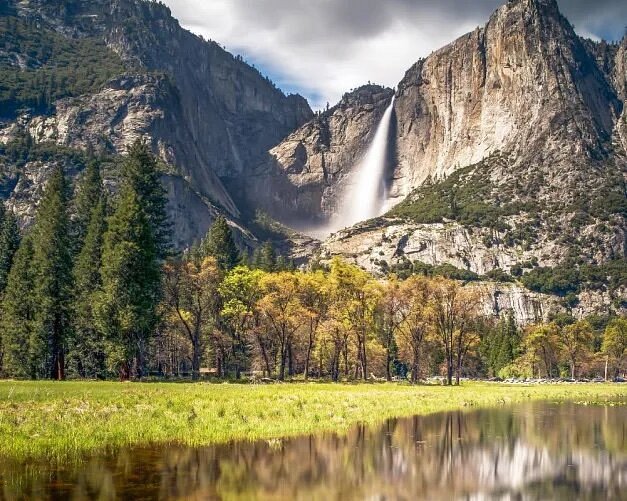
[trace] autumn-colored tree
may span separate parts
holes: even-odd
[[[300,291],[301,303],[305,311],[306,317],[305,335],[306,339],[306,346],[304,376],[305,380],[309,378],[310,367],[312,354],[315,346],[320,325],[325,317],[329,307],[329,301],[330,289],[327,282],[327,278],[323,272],[319,271],[315,272],[302,274],[300,281]]]
[[[330,276],[331,283],[336,292],[334,299],[342,307],[336,308],[337,320],[341,322],[347,322],[355,336],[357,356],[357,364],[355,368],[355,379],[362,377],[365,381],[369,378],[368,368],[367,345],[368,337],[372,330],[376,308],[380,295],[380,286],[371,276],[361,269],[337,259],[332,262]]]
[[[409,363],[411,370],[411,383],[417,383],[420,375],[423,352],[428,335],[432,330],[429,314],[429,309],[431,289],[429,280],[418,276],[413,276],[405,281],[400,283],[398,293],[400,300],[399,314],[400,318],[397,331],[397,342],[400,348],[401,356]]]
[[[320,334],[317,347],[318,361],[319,366],[318,371],[319,375],[323,375],[323,368],[324,360],[328,361],[328,368],[332,381],[336,382],[340,380],[342,356],[344,354],[344,372],[347,377],[349,373],[348,350],[348,341],[350,337],[350,328],[337,311],[337,305],[331,304],[327,318],[323,321],[320,327]]]
[[[285,272],[264,275],[260,283],[263,295],[256,305],[266,323],[268,332],[272,335],[278,349],[279,362],[278,379],[284,380],[293,340],[298,329],[306,323],[307,312],[300,299],[299,276],[295,273]]]
[[[534,376],[536,372],[535,369],[538,359],[543,366],[546,377],[551,377],[555,374],[556,360],[559,347],[559,327],[554,323],[528,326],[523,343],[524,355],[531,364],[531,372]]]
[[[611,361],[614,370],[615,377],[617,377],[624,366],[625,360],[627,357],[627,318],[618,318],[611,321],[605,329],[604,338],[601,349],[602,352],[607,358],[608,365]]]
[[[452,385],[453,373],[455,373],[456,385],[460,380],[464,358],[472,346],[479,342],[475,330],[475,321],[478,314],[478,308],[480,304],[480,298],[477,291],[464,286],[460,283],[452,280],[441,278],[435,278],[432,283],[432,291],[430,308],[430,313],[434,328],[444,350],[446,366],[446,380],[448,385]]]
[[[563,328],[560,336],[561,346],[570,366],[571,372],[571,378],[576,378],[576,370],[580,363],[590,356],[592,349],[592,345],[594,337],[594,333],[590,324],[586,321],[578,321]]]
[[[218,293],[218,288],[221,281],[221,272],[215,258],[207,257],[200,263],[192,260],[170,263],[165,266],[164,291],[165,304],[173,316],[173,324],[187,336],[192,348],[192,376],[194,380],[199,379],[202,356],[206,350],[211,329],[215,328],[220,312],[220,297]]]
[[[380,303],[378,309],[378,315],[379,319],[377,329],[379,339],[385,351],[386,357],[385,365],[386,371],[386,380],[391,382],[392,376],[391,368],[393,356],[396,346],[396,339],[400,326],[404,319],[403,311],[405,299],[402,288],[402,282],[399,282],[396,277],[392,277],[385,285],[380,298]]]

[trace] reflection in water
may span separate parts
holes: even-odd
[[[573,404],[554,405],[536,403],[507,409],[482,410],[470,413],[457,412],[389,421],[377,427],[357,426],[346,436],[323,435],[278,441],[241,443],[196,449],[183,447],[143,448],[123,451],[113,456],[93,458],[79,466],[52,468],[48,466],[0,464],[0,499],[48,498],[57,499],[317,499],[511,499],[626,499],[627,485],[627,407],[586,407]]]

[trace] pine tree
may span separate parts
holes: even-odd
[[[98,163],[92,160],[88,165],[81,177],[76,189],[73,203],[75,216],[73,222],[73,234],[77,252],[79,252],[85,239],[93,212],[95,208],[100,202],[103,192],[102,180]]]
[[[107,351],[108,363],[117,369],[122,379],[130,378],[132,374],[143,375],[144,361],[147,344],[156,327],[158,321],[157,306],[161,298],[161,262],[169,247],[165,239],[166,233],[165,198],[156,169],[156,163],[143,144],[137,142],[125,161],[121,186],[114,212],[107,222],[108,227],[104,237],[102,260],[102,291],[98,296],[96,314],[99,326],[108,337]]]
[[[253,262],[253,267],[268,272],[272,272],[277,271],[277,257],[274,248],[270,242],[265,242],[262,246],[255,249],[252,260]]]
[[[150,151],[146,143],[138,140],[131,147],[122,167],[122,175],[123,183],[129,185],[135,192],[139,203],[145,212],[148,223],[152,229],[154,242],[158,258],[163,260],[170,255],[171,248],[170,237],[170,225],[168,221],[166,210],[167,199],[165,190],[161,182],[156,158]]]
[[[16,217],[12,211],[6,211],[2,205],[1,211],[3,215],[0,227],[0,294],[4,291],[7,285],[8,276],[13,262],[14,256],[20,244],[20,233]]]
[[[2,304],[2,349],[3,357],[2,370],[4,374],[13,377],[36,377],[40,371],[39,361],[33,358],[32,354],[38,352],[37,339],[35,325],[35,303],[33,292],[35,285],[35,276],[32,265],[33,257],[33,246],[31,236],[26,236],[22,241],[14,259],[14,263],[8,276],[7,287],[4,293]]]
[[[75,192],[74,207],[76,215],[72,225],[77,255],[75,261],[73,270],[75,299],[73,305],[72,337],[68,356],[70,369],[83,377],[100,377],[105,375],[105,358],[102,331],[96,327],[93,304],[96,296],[101,288],[100,270],[102,253],[103,238],[106,227],[106,201],[99,166],[95,161],[88,165]]]
[[[103,239],[106,228],[106,199],[102,195],[97,205],[93,208],[82,247],[75,263],[74,270],[75,298],[73,306],[73,334],[70,351],[70,365],[81,377],[104,377],[106,370],[105,364],[104,335],[97,326],[95,320],[94,303],[101,289],[101,281],[100,270],[102,258]]]
[[[207,236],[202,245],[202,251],[205,256],[210,256],[215,258],[221,271],[228,271],[232,269],[240,263],[240,254],[233,238],[232,232],[226,220],[223,216],[219,216],[210,229]]]
[[[36,304],[35,318],[37,330],[36,334],[39,338],[38,349],[33,351],[33,356],[41,361],[41,366],[46,369],[38,376],[48,376],[53,379],[64,379],[66,346],[70,325],[72,278],[71,242],[69,235],[69,223],[67,209],[68,189],[62,168],[57,167],[48,183],[38,210],[32,235],[33,241],[33,270],[35,274],[35,285],[33,293]]]

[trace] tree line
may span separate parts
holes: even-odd
[[[406,378],[415,383],[429,375],[442,375],[449,385],[465,376],[543,377],[599,375],[606,367],[611,376],[622,372],[627,344],[627,319],[615,318],[600,322],[559,318],[551,323],[520,328],[511,314],[498,319],[484,315],[480,288],[451,279],[415,274],[407,278],[381,280],[337,258],[327,266],[313,261],[305,271],[277,254],[269,243],[261,246],[250,255],[240,253],[225,218],[217,218],[203,242],[176,256],[169,246],[166,201],[155,159],[145,144],[137,142],[125,158],[113,196],[105,189],[97,163],[90,163],[73,190],[58,167],[46,186],[33,226],[22,238],[15,218],[9,210],[0,214],[0,291],[2,295],[0,327],[0,369],[4,376],[23,378],[136,378],[190,374],[196,380],[204,371],[221,378],[327,378],[333,381]]]

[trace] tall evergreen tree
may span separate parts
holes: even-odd
[[[153,233],[153,238],[158,258],[163,259],[169,256],[171,248],[170,235],[170,225],[168,221],[166,210],[167,199],[165,190],[160,180],[160,175],[156,158],[150,151],[148,146],[145,142],[138,140],[132,146],[122,168],[122,183],[128,185],[134,190]]]
[[[272,272],[277,271],[277,257],[274,248],[270,242],[264,242],[260,247],[256,248],[253,254],[252,261],[253,267],[268,272]]]
[[[106,199],[101,192],[98,204],[93,208],[82,247],[74,265],[75,298],[73,308],[73,334],[70,351],[70,367],[83,377],[103,377],[106,371],[105,362],[104,337],[102,330],[98,328],[95,319],[94,302],[102,286],[100,271],[102,258],[102,250],[104,234],[106,229]]]
[[[75,259],[73,271],[75,299],[73,305],[73,328],[68,357],[70,370],[83,377],[99,377],[105,375],[105,357],[102,331],[96,325],[93,306],[95,298],[101,287],[100,272],[103,238],[106,227],[106,202],[98,162],[90,162],[75,190],[74,205],[75,217],[73,223],[73,233],[77,255]]]
[[[108,343],[107,355],[109,364],[117,368],[122,379],[126,379],[135,374],[141,377],[143,373],[145,354],[148,342],[156,327],[158,321],[157,306],[161,298],[161,263],[168,250],[165,204],[165,197],[156,169],[156,162],[143,143],[136,143],[125,160],[119,195],[113,214],[107,221],[108,227],[104,237],[102,260],[102,291],[99,295],[96,313],[99,325],[107,335]]]
[[[211,256],[215,258],[221,271],[228,271],[232,269],[240,263],[240,253],[234,241],[232,233],[227,221],[223,216],[217,217],[209,231],[207,236],[202,245],[202,251],[205,256]]]
[[[486,336],[487,350],[487,364],[492,375],[497,376],[499,371],[514,361],[519,354],[521,338],[513,312],[510,311],[506,317],[500,319],[498,323],[492,331],[490,336]]]
[[[79,252],[86,237],[88,229],[94,209],[100,202],[103,192],[103,188],[99,165],[96,161],[92,161],[87,166],[81,177],[79,182],[76,187],[73,204],[75,216],[73,223],[73,233],[77,252]]]
[[[8,211],[2,206],[1,210],[3,215],[0,227],[0,294],[4,291],[7,285],[8,276],[13,262],[14,256],[20,244],[20,233],[16,217],[12,211]]]
[[[33,246],[31,236],[26,236],[22,241],[15,256],[14,263],[8,276],[7,287],[3,296],[1,329],[2,327],[2,373],[12,377],[30,377],[35,378],[41,370],[39,359],[33,355],[39,352],[35,326],[35,301],[33,293],[35,285],[35,274],[32,266],[33,256]]]
[[[32,355],[40,359],[45,370],[37,376],[42,377],[48,376],[53,379],[65,379],[65,356],[70,325],[71,296],[72,286],[72,267],[71,246],[67,206],[68,202],[68,188],[62,168],[58,166],[48,182],[38,210],[32,234],[33,242],[33,270],[35,274],[35,285],[33,292],[36,303],[36,311],[35,315],[39,352]]]

